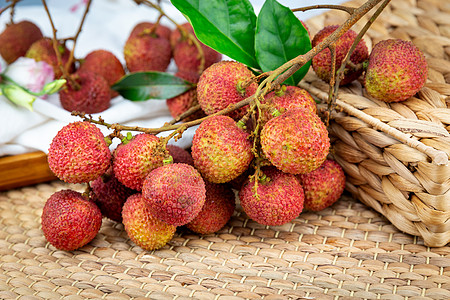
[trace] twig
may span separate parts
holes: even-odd
[[[330,9],[341,10],[346,12],[349,14],[350,14],[354,13],[355,9],[356,8],[346,6],[338,5],[328,5],[324,4],[326,5],[316,5],[308,6],[300,8],[292,9],[293,12],[299,12],[297,11],[303,12],[314,9]]]
[[[172,120],[173,121],[168,122],[168,124],[172,125],[177,123],[193,114],[194,113],[200,110],[201,108],[199,104],[196,105],[191,107],[187,110]]]

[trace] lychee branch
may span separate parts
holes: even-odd
[[[321,5],[315,5],[292,9],[293,12],[304,12],[309,10],[318,9],[328,9],[341,10],[346,12],[349,14],[353,14],[355,10],[355,8],[353,7],[344,6],[340,5],[330,5],[325,4]]]

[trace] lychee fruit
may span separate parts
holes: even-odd
[[[223,183],[231,181],[243,173],[248,168],[254,157],[252,150],[252,144],[249,138],[249,134],[239,127],[231,117],[225,116],[213,116],[201,123],[194,134],[191,151],[195,166],[206,180],[215,183]]]
[[[48,163],[50,168],[57,177],[62,180],[69,183],[86,183],[94,180],[106,172],[110,165],[111,161],[111,154],[103,135],[98,127],[91,123],[78,121],[66,125],[56,134],[51,143],[48,150]]]
[[[260,224],[272,226],[282,225],[291,221],[300,215],[303,209],[304,197],[304,193],[301,185],[294,175],[285,173],[273,167],[267,167],[262,169],[264,176],[255,186],[255,177],[253,177],[245,183],[239,192],[240,203],[245,213],[253,220]]]
[[[107,172],[92,182],[91,183],[91,187],[92,191],[90,195],[91,200],[95,202],[101,211],[103,216],[108,218],[117,222],[122,222],[122,208],[128,197],[136,193],[136,191],[129,188],[120,183],[115,177],[111,166],[107,171]]]
[[[156,71],[164,72],[169,65],[172,57],[172,50],[169,42],[166,38],[157,36],[156,34],[141,34],[130,38],[128,38],[124,46],[123,53],[127,68],[131,72]]]
[[[187,37],[185,37],[180,34],[178,29],[173,30],[178,33],[180,38],[172,37],[176,41],[172,43],[173,55],[174,61],[177,66],[179,70],[186,70],[199,73],[199,74],[214,63],[219,62],[222,58],[222,54],[200,42],[196,37],[196,39],[202,50],[202,54],[200,54],[199,50],[192,40]],[[186,23],[182,26],[190,33],[195,36],[194,32],[191,25],[188,23]],[[203,65],[201,65],[201,55],[203,55]]]
[[[116,177],[121,183],[130,188],[141,192],[143,183],[147,175],[154,169],[163,165],[165,159],[169,157],[168,151],[160,145],[160,139],[154,135],[141,133],[134,136],[130,141],[121,144],[115,149],[113,157],[113,170]]]
[[[32,44],[43,37],[43,35],[39,27],[35,24],[26,20],[24,20],[17,23],[7,24],[6,27],[0,35],[0,54],[6,62],[6,63],[10,64],[19,58],[24,56]]]
[[[288,110],[284,113],[268,121],[264,126],[261,132],[260,139],[262,151],[267,159],[275,166],[283,172],[294,174],[301,174],[308,173],[318,168],[325,160],[329,152],[330,142],[326,126],[316,114],[301,108],[293,108]]]
[[[143,184],[142,193],[144,198],[152,213],[161,220],[169,224],[177,226],[185,225],[194,219],[201,210],[205,202],[206,194],[205,183],[199,172],[193,166],[181,163],[168,164],[155,169],[148,174]]]
[[[308,110],[312,113],[317,113],[316,103],[313,98],[308,91],[296,86],[283,86],[280,90],[270,92],[264,98],[262,104],[270,105],[270,109],[267,109],[264,111],[263,120],[267,121],[275,116],[271,113],[273,113],[275,109],[279,113],[283,113],[287,110],[293,108],[304,108]]]
[[[411,42],[399,39],[387,39],[379,42],[374,46],[370,55],[368,64],[365,75],[365,87],[368,94],[372,97],[389,103],[404,101],[417,93],[424,85],[427,79],[428,71],[427,63],[423,53]]]
[[[73,81],[77,83],[80,87],[74,86],[69,82],[66,83],[64,87],[60,90],[59,95],[60,102],[63,108],[68,111],[80,111],[89,114],[98,113],[104,111],[110,107],[111,97],[110,86],[104,77],[91,71],[85,70],[81,70],[70,75]]]
[[[111,52],[102,49],[92,51],[86,55],[79,67],[79,71],[83,71],[88,70],[98,74],[104,77],[110,87],[125,75],[125,70],[118,58]],[[111,97],[115,97],[119,94],[115,91],[111,90]]]
[[[145,250],[155,250],[160,248],[167,244],[173,237],[176,230],[176,226],[170,225],[160,220],[151,212],[140,192],[129,197],[123,206],[122,213],[124,227],[130,239],[138,246]]]
[[[208,115],[215,113],[226,108],[231,104],[235,104],[254,94],[258,86],[257,81],[251,81],[255,78],[252,72],[243,63],[232,61],[222,61],[212,65],[201,74],[197,87],[197,95],[199,103],[204,112]],[[240,118],[247,112],[248,105],[227,114],[236,120]]]
[[[180,25],[176,28],[171,31],[171,33],[170,38],[169,38],[172,49],[173,49],[178,42],[186,38],[185,34],[188,33],[195,35],[192,25],[188,22],[187,22]],[[182,30],[184,30],[183,34],[181,31]],[[180,31],[179,27],[181,27],[181,30]]]
[[[331,64],[332,62],[330,49],[326,48],[316,55],[312,60],[312,65],[313,69],[319,78],[329,83],[331,79]],[[357,35],[358,34],[354,31],[350,29],[338,39],[335,44],[336,48],[336,71],[339,69],[346,55],[350,49]],[[368,58],[369,54],[367,47],[364,40],[360,40],[350,57],[350,61],[355,65],[365,62]],[[357,79],[363,73],[363,68],[353,68],[347,65],[345,69],[345,77],[340,81],[340,85],[346,85]],[[335,31],[340,25],[329,25],[320,30],[314,37],[312,41],[312,47],[316,46]]]
[[[194,162],[191,154],[185,149],[181,147],[174,145],[167,145],[166,148],[173,159],[173,163],[184,163],[189,165],[194,166]]]
[[[199,234],[209,234],[214,233],[223,228],[230,219],[235,209],[235,194],[229,184],[216,184],[205,181],[206,191],[206,199],[201,211],[193,220],[185,225],[188,229]]]
[[[41,219],[42,230],[47,241],[58,249],[69,251],[75,250],[82,247],[94,239],[100,229],[102,222],[102,215],[99,208],[80,193],[76,191],[66,189],[58,191],[51,195],[45,204],[42,212]]]
[[[190,89],[182,94],[166,100],[167,106],[173,118],[177,117],[191,108],[198,105],[197,94],[197,90],[195,86]],[[199,79],[199,75],[195,72],[183,70],[178,70],[174,75],[178,77],[196,85]],[[199,109],[198,111],[183,119],[183,121],[189,121],[201,118],[205,116],[203,110]]]
[[[59,66],[57,56],[54,50],[53,43],[52,39],[44,37],[34,42],[30,47],[26,53],[24,57],[32,58],[37,61],[44,61],[53,67],[54,73],[55,78],[59,78],[62,76],[62,72]],[[70,57],[70,50],[62,43],[58,41],[58,50],[61,56],[63,67],[65,67]],[[71,63],[67,68],[68,73],[73,73],[75,70],[75,64]]]
[[[338,163],[333,160],[327,159],[319,168],[309,173],[296,175],[303,188],[305,196],[304,208],[313,211],[320,211],[334,204],[340,197],[344,191],[346,179],[343,169]]]
[[[160,23],[156,24],[151,22],[144,22],[146,21],[136,24],[130,33],[128,38],[132,38],[137,36],[144,35],[152,34],[153,33],[160,37],[162,37],[168,40],[170,39],[170,37],[172,30],[168,27]]]

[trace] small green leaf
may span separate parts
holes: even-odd
[[[66,82],[66,80],[64,79],[57,79],[59,80],[55,80],[44,85],[44,86],[40,94],[45,95],[49,95],[57,92]]]
[[[36,99],[37,98],[33,95],[29,94],[27,91],[20,87],[16,85],[13,85],[10,84],[6,85],[2,85],[1,88],[3,95],[11,101],[17,105],[22,106],[26,108],[31,111],[33,111],[32,105]]]
[[[272,71],[290,60],[311,50],[311,42],[307,31],[298,19],[289,8],[282,5],[275,0],[266,0],[258,16],[255,39],[255,50],[257,60],[263,72]],[[311,62],[309,62],[283,83],[289,85],[296,85],[306,74],[310,66]]]
[[[254,68],[259,68],[258,64],[255,57],[254,41],[256,24],[256,16],[249,0],[171,0],[172,3],[190,22],[198,39],[204,44],[233,59]]]
[[[166,99],[174,97],[183,93],[192,88],[193,84],[169,73],[159,72],[134,72],[136,73],[131,73],[123,77],[111,87],[126,99],[133,101],[144,101],[150,99]]]

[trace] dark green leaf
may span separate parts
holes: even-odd
[[[190,89],[193,85],[187,81],[168,73],[160,72],[134,72],[136,73],[131,73],[123,77],[111,87],[126,99],[134,101],[142,101],[150,99],[166,99],[174,97],[181,94]]]
[[[311,44],[308,33],[299,20],[288,7],[283,6],[274,0],[266,0],[258,16],[256,29],[255,44],[256,58],[263,72],[272,71],[288,61],[311,50]],[[306,74],[310,66],[310,61],[292,76],[285,81],[285,84],[292,85],[296,85]]]
[[[243,63],[251,67],[259,68],[258,64],[255,57],[254,42],[256,23],[256,17],[251,3],[247,0],[171,0],[172,4],[189,20],[194,29],[196,35],[201,42],[221,53],[235,60]]]

